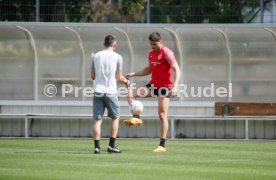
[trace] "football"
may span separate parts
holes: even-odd
[[[134,101],[130,104],[131,113],[132,111],[133,115],[140,115],[142,113],[143,109],[143,104],[139,101],[136,100]]]

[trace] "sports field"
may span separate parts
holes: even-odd
[[[147,179],[151,180],[156,179],[190,179],[231,179],[235,180],[240,179],[259,179],[266,180],[271,179],[276,179],[276,142],[252,141],[185,141],[181,140],[177,141],[168,140],[167,145],[168,152],[160,154],[151,152],[156,146],[159,140],[131,139],[127,140],[123,139],[118,139],[117,144],[124,152],[121,154],[108,154],[106,151],[108,140],[102,140],[101,145],[102,153],[98,155],[92,154],[92,140],[85,139],[67,140],[55,140],[33,139],[29,140],[19,139],[0,139],[0,179],[73,179],[77,180],[84,179],[91,179],[100,180],[105,179],[120,180],[124,179],[131,180],[135,179],[143,180]]]

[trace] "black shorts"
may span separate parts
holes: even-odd
[[[170,98],[171,96],[171,91],[170,89],[166,87],[158,88],[154,87],[153,85],[149,83],[149,84],[144,85],[148,88],[149,88],[149,89],[153,95],[159,96],[166,97]]]

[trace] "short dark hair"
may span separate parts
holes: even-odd
[[[149,36],[149,40],[152,41],[160,41],[161,39],[161,35],[157,32],[152,32]]]
[[[105,38],[104,42],[104,46],[106,47],[110,47],[116,40],[116,37],[111,35],[107,35]]]

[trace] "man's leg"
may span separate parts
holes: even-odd
[[[110,153],[121,153],[121,150],[115,146],[115,143],[118,132],[119,126],[119,106],[118,95],[116,94],[110,94],[105,97],[105,104],[108,111],[108,117],[112,118],[112,123],[110,129],[110,134],[109,145],[107,151]]]
[[[102,118],[104,113],[104,109],[105,109],[102,97],[103,94],[95,93],[93,99],[93,110],[94,122],[92,130],[93,134],[95,150],[94,151],[95,154],[99,154],[100,152],[100,146],[101,130]]]
[[[116,119],[112,119],[112,124],[110,130],[110,135],[109,146],[113,148],[115,147],[115,141],[117,136],[119,125],[119,119],[115,118]]]
[[[93,130],[93,134],[94,140],[100,140],[101,134],[101,128],[102,120],[100,119],[98,120],[94,120]]]
[[[119,119],[118,118],[114,118],[113,120],[112,118],[112,123],[110,131],[110,137],[112,138],[116,138],[118,133],[119,123]]]
[[[168,121],[167,116],[168,114],[169,98],[162,96],[158,96],[158,111],[160,122],[160,143],[158,147],[158,148],[155,149],[154,152],[164,152],[166,151],[165,144],[166,139],[168,130]]]
[[[102,120],[100,119],[98,120],[94,120],[93,131],[94,143],[95,149],[94,153],[97,154],[101,153],[100,152],[100,142],[101,132],[101,128]]]
[[[151,92],[148,87],[144,86],[136,88],[132,91],[131,88],[129,89],[128,94],[128,100],[129,106],[134,100],[135,102],[135,99],[140,97],[141,98],[153,97],[152,93]]]
[[[119,120],[118,118],[114,118],[113,120],[112,118],[112,124],[110,130],[110,135],[109,146],[107,150],[109,151],[107,152],[114,153],[121,153],[121,150],[115,146],[115,143],[118,132],[119,124]]]
[[[151,92],[148,87],[144,86],[142,87],[137,88],[132,91],[130,90],[132,89],[129,89],[128,98],[128,102],[130,106],[132,102],[136,100],[135,99],[139,97],[142,98],[151,97],[153,96]],[[138,126],[142,125],[142,120],[141,120],[139,115],[132,115],[134,116],[130,119],[126,120],[124,120],[124,124],[128,126],[135,125],[133,126]]]

